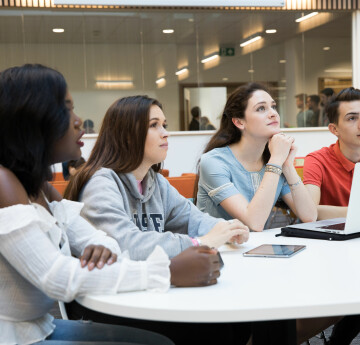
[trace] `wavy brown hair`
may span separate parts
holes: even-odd
[[[127,173],[135,170],[143,161],[146,138],[149,126],[149,115],[151,106],[156,105],[162,109],[162,105],[157,100],[144,96],[132,96],[119,99],[110,106],[106,113],[96,142],[88,160],[70,181],[64,195],[65,198],[77,201],[81,190],[98,169],[105,167],[114,170],[117,174],[122,173]],[[153,170],[157,172],[161,169],[161,163],[152,166]]]
[[[233,124],[232,119],[236,118],[245,119],[245,112],[250,98],[255,91],[262,90],[270,94],[268,90],[264,85],[256,83],[250,83],[239,87],[232,92],[228,98],[225,106],[223,112],[219,129],[217,131],[212,137],[206,147],[203,153],[206,153],[216,148],[224,147],[238,142],[241,140],[242,134],[241,130]],[[199,176],[199,167],[200,159],[197,165],[197,178],[194,189],[194,199],[196,204]],[[267,163],[270,158],[270,152],[267,144],[263,153],[263,162]]]

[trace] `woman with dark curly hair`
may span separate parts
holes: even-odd
[[[62,344],[107,344],[127,343],[146,344],[173,344],[170,340],[158,334],[133,328],[63,320],[55,320],[48,313],[56,299],[67,302],[86,294],[114,294],[122,291],[141,290],[145,289],[167,291],[170,285],[193,286],[215,284],[219,273],[219,261],[215,251],[205,247],[190,248],[170,261],[162,248],[156,247],[144,262],[135,262],[121,255],[118,243],[103,232],[96,229],[80,216],[82,204],[63,199],[48,182],[52,175],[50,168],[52,164],[80,158],[82,143],[81,121],[75,114],[66,100],[67,86],[64,78],[58,71],[39,65],[25,65],[8,69],[0,73],[0,306],[0,327],[1,341],[7,344],[52,344],[54,340]]]

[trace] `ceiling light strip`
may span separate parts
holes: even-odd
[[[313,12],[309,14],[301,17],[295,20],[295,21],[299,23],[300,22],[307,20],[319,14],[317,13],[319,12]]]
[[[201,60],[201,63],[206,63],[208,62],[216,59],[219,58],[219,54],[216,54],[212,55],[208,57]]]
[[[188,68],[183,68],[174,73],[178,76],[181,75],[187,72],[188,70]]]
[[[159,84],[165,81],[165,79],[166,78],[162,77],[156,80],[156,84]]]
[[[240,47],[244,47],[257,41],[261,39],[262,37],[259,35],[246,41],[240,44]]]

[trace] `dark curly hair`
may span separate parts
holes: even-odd
[[[55,142],[64,136],[69,126],[70,116],[65,104],[65,97],[67,90],[66,81],[60,73],[50,68],[37,64],[27,64],[20,67],[13,67],[0,72],[0,164],[12,171],[21,182],[29,196],[37,196],[44,182],[52,178],[50,169],[52,152]]]

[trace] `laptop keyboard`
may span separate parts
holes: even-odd
[[[334,224],[326,226],[319,227],[322,229],[326,229],[339,230],[344,230],[345,228],[345,223],[337,223],[339,224]]]

